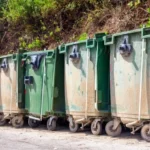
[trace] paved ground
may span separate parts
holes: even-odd
[[[0,127],[0,150],[150,150],[150,143],[146,142],[142,140],[139,133],[135,135],[130,135],[128,131],[124,133],[118,138],[113,138],[109,137],[105,134],[101,136],[94,136],[88,131],[76,133],[75,134],[68,132],[70,131],[66,128],[62,128],[61,130],[55,132],[51,132],[46,130],[46,127],[42,126],[41,126],[37,129],[31,129],[27,127],[20,129],[15,129],[10,126],[5,126],[7,127]]]

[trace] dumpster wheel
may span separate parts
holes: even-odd
[[[24,123],[23,117],[21,116],[16,116],[12,118],[11,123],[12,121],[12,126],[16,128],[20,128],[23,127]]]
[[[47,129],[53,131],[55,131],[57,127],[57,120],[55,118],[51,120],[51,119],[50,117],[47,121]]]
[[[28,118],[28,124],[31,128],[35,128],[39,126],[40,125],[40,121],[34,119]]]
[[[0,126],[4,126],[6,123],[6,119],[4,119],[4,115],[2,114],[0,114]]]
[[[100,121],[95,122],[95,120],[94,120],[91,125],[91,131],[93,135],[98,135],[102,134],[102,125]]]
[[[106,125],[105,130],[107,134],[108,135],[114,137],[119,136],[120,135],[122,131],[122,127],[120,123],[115,130],[114,128],[113,130],[114,125],[114,121],[109,121]]]
[[[72,127],[71,123],[69,123],[69,127],[70,131],[74,133],[78,131],[79,129],[79,124],[75,123],[74,122]]]
[[[150,125],[148,124],[147,124],[143,126],[141,130],[141,134],[142,138],[148,142],[150,142]]]

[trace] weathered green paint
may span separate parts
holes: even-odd
[[[103,43],[103,41],[101,41],[96,44],[98,44],[97,53],[97,82],[98,95],[98,99],[99,103],[98,104],[98,109],[100,110],[107,111],[105,112],[109,111],[110,105],[110,92],[109,75],[109,56],[110,56],[108,51],[106,49]]]
[[[88,117],[99,117],[108,116],[109,112],[110,105],[109,86],[109,53],[105,48],[103,38],[104,34],[99,34],[100,36],[93,39],[90,39],[83,41],[73,43],[69,43],[65,45],[60,46],[59,49],[60,53],[64,54],[65,56],[65,91],[66,111],[67,115],[72,115],[74,118],[78,116],[83,117],[86,113],[86,102],[87,104],[87,113]],[[80,60],[76,63],[72,62],[70,58],[69,57],[72,52],[74,44],[75,45],[77,45],[77,48],[80,55]],[[88,60],[87,56],[88,50],[90,56]],[[96,97],[98,98],[96,104]],[[86,88],[86,84],[87,86],[87,91]],[[88,67],[88,71],[87,73],[87,69]],[[87,95],[87,100],[86,98]]]
[[[110,67],[111,99],[111,108],[112,116],[116,117],[120,117],[122,121],[126,123],[130,122],[131,119],[136,120],[138,119],[139,115],[143,119],[150,119],[150,94],[149,96],[150,79],[150,29],[137,29],[139,30],[135,30],[127,32],[118,33],[104,38],[106,46],[107,45],[108,45],[108,49],[110,52]],[[119,51],[119,47],[120,45],[123,41],[124,36],[128,36],[129,40],[129,44],[133,45],[132,46],[132,53],[127,57],[122,56]],[[139,103],[140,83],[141,70],[142,50],[142,41],[145,45],[146,50],[144,53],[144,61],[142,75],[143,75],[142,84],[142,100],[141,107],[140,107]],[[107,42],[108,37],[111,37],[111,43]],[[139,114],[139,108],[141,108],[141,113]]]
[[[23,113],[24,111],[24,86],[23,82],[24,68],[20,65],[22,64],[21,61],[22,54],[10,54],[12,55],[1,56],[0,59],[0,65],[5,57],[6,58],[8,63],[8,70],[6,71],[4,71],[1,67],[0,72],[0,110],[1,112],[7,115],[9,114],[10,115],[14,113],[16,114],[19,113]]]
[[[33,84],[24,86],[26,90],[25,101],[25,107],[29,114],[34,116],[39,117],[41,113],[41,108],[42,110],[42,115],[43,117],[47,117],[49,115],[56,114],[60,115],[65,113],[64,90],[64,69],[63,56],[58,54],[57,49],[55,50],[49,50],[45,51],[33,52],[24,53],[24,55],[23,59],[26,63],[25,69],[26,68],[25,76],[33,76],[34,79]],[[33,70],[33,69],[30,63],[30,56],[37,54],[45,54],[41,61],[40,66],[38,70]],[[42,104],[42,88],[44,88],[43,105]],[[44,82],[44,87],[43,86],[43,75],[45,74]],[[44,58],[45,60],[45,73],[44,72]]]

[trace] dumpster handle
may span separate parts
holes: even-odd
[[[86,44],[86,48],[89,49],[95,47],[95,41],[96,43],[95,39],[87,39]]]
[[[40,120],[42,120],[42,117],[43,107],[44,93],[44,84],[46,73],[46,60],[45,62],[46,57],[44,57],[44,70],[43,79],[42,83],[43,81],[42,86],[42,96],[41,109]]]
[[[146,46],[145,41],[145,40],[143,37],[142,42],[142,49],[141,62],[141,67],[140,80],[140,87],[139,100],[139,111],[138,120],[141,120],[141,107],[142,97],[142,93],[143,79],[143,71],[144,57],[144,53],[146,50],[145,44]]]
[[[56,50],[55,55],[56,55],[54,65],[53,78],[52,88],[52,92],[51,99],[52,99],[51,104],[51,111],[54,112],[54,99],[55,85],[55,77],[56,67],[56,63],[58,55],[58,52]],[[49,93],[50,93],[50,92],[49,91]]]
[[[59,53],[62,54],[66,52],[66,45],[63,44],[59,46]]]
[[[17,59],[17,58],[16,54],[13,54],[12,57],[13,61],[16,61]]]
[[[114,42],[114,36],[112,35],[107,35],[103,37],[104,43],[104,45],[112,45]]]
[[[98,85],[97,84],[98,78],[97,71],[98,73],[97,69],[99,69],[97,67],[98,63],[99,49],[98,51],[99,45],[98,41],[97,43],[97,47],[96,54],[96,60],[95,73],[95,85],[96,99],[95,108],[98,112],[99,111],[98,108],[98,91],[97,93],[98,89]]]
[[[89,61],[90,57],[89,53],[90,49],[87,49],[87,71],[86,84],[86,100],[85,113],[85,117],[87,120],[87,114],[88,100],[88,79],[89,65]]]
[[[149,38],[150,38],[150,33],[148,33],[146,35],[145,31],[149,31],[150,32],[150,28],[149,27],[146,27],[142,28],[142,33],[141,31],[142,35],[142,39]]]
[[[54,54],[54,52],[48,52],[46,56],[46,59],[49,59],[53,58]]]
[[[12,107],[13,95],[13,83],[11,83],[11,96],[10,109],[9,113],[11,114],[12,112]],[[14,69],[12,72],[12,82],[15,80],[13,79],[14,77]],[[14,63],[13,62],[13,64],[14,64]]]

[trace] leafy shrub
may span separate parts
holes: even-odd
[[[104,29],[109,32],[111,27],[113,32],[118,32],[126,29],[127,30],[131,29],[136,28],[141,24],[147,23],[146,26],[150,26],[150,17],[146,14],[146,10],[148,7],[145,2],[146,0],[89,0],[0,0],[0,25],[2,24],[4,26],[4,30],[2,30],[0,35],[2,38],[0,45],[0,49],[4,50],[11,49],[15,50],[19,47],[25,49],[40,49],[44,47],[48,47],[49,44],[54,45],[54,43],[66,42],[69,40],[84,40],[88,37],[87,33],[91,33],[88,31],[96,32],[96,30],[100,31]],[[118,16],[117,8],[122,11]],[[123,10],[127,8],[126,12],[121,10]],[[113,19],[117,19],[116,23]],[[149,14],[150,14],[150,10],[148,9]],[[21,36],[22,40],[19,40]],[[114,27],[115,23],[117,25]],[[9,44],[12,42],[14,44]],[[79,33],[84,32],[81,34]],[[127,21],[124,20],[127,19]]]
[[[41,48],[44,43],[44,41],[42,41],[38,38],[37,38],[34,40],[29,44],[28,44],[27,48],[30,49],[37,48]]]
[[[51,9],[55,9],[57,5],[56,4],[56,0],[8,0],[7,3],[7,9],[3,9],[3,12],[4,16],[7,20],[7,21],[11,22],[15,22],[15,23],[22,19],[26,20],[31,17],[38,17],[45,16]]]
[[[79,37],[78,39],[79,41],[86,40],[88,36],[87,33],[82,33]]]
[[[2,11],[2,7],[3,9],[6,5],[6,0],[0,0],[0,18],[2,18],[2,13],[3,15]]]

